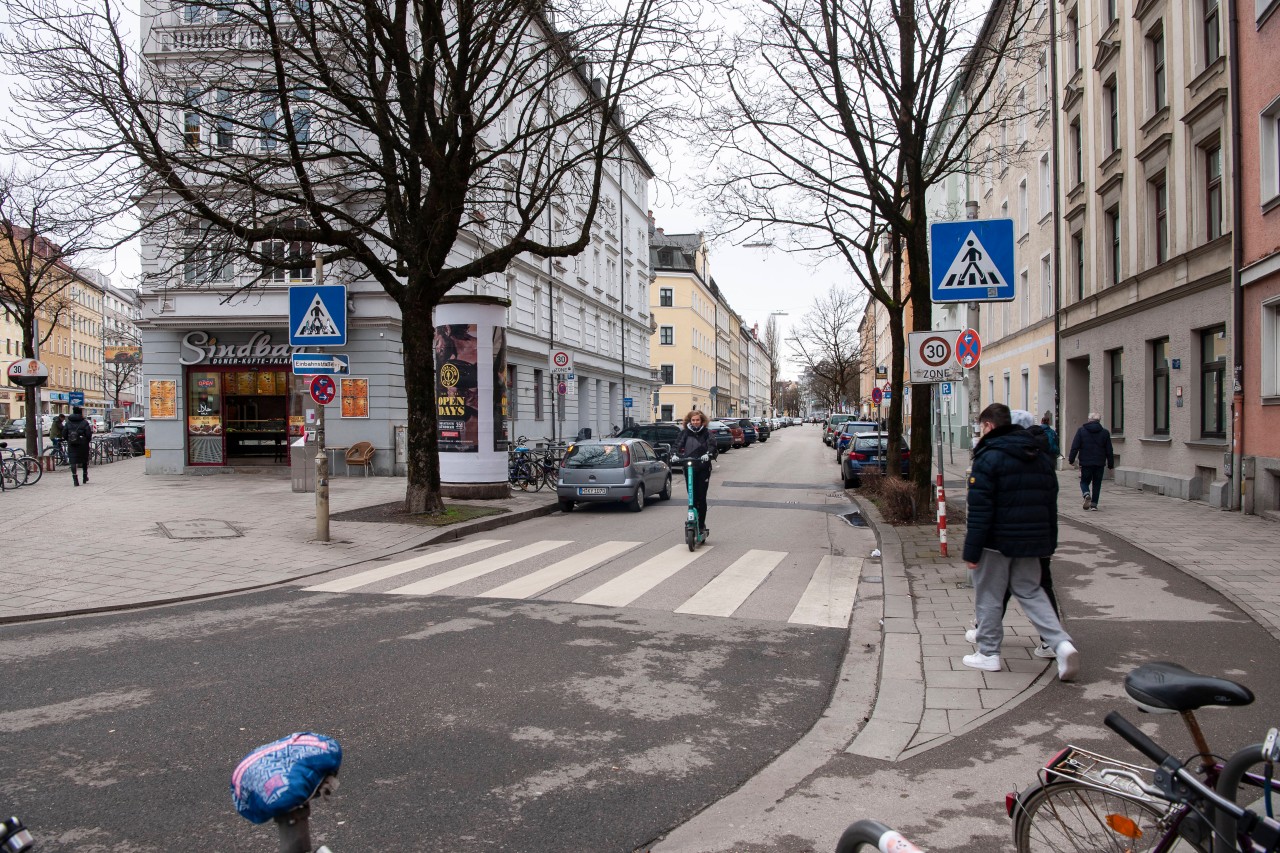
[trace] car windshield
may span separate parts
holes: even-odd
[[[855,449],[859,451],[868,451],[875,452],[882,451],[887,447],[888,441],[887,437],[878,440],[874,437],[866,437],[860,436],[855,439]]]
[[[623,463],[622,445],[616,444],[604,445],[575,445],[569,448],[565,458],[567,468],[615,468],[622,467]]]

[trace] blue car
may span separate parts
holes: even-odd
[[[883,458],[888,447],[888,438],[887,434],[865,433],[858,433],[853,435],[840,460],[841,472],[844,488],[860,488],[862,472],[883,472],[891,461]],[[908,476],[910,465],[910,458],[908,445],[904,441],[900,443],[899,458],[899,471],[902,476]]]
[[[834,436],[832,443],[835,448],[837,464],[839,463],[842,452],[848,445],[852,436],[859,433],[874,433],[878,429],[875,421],[857,421],[851,420],[845,422]],[[881,429],[882,435],[885,430]]]

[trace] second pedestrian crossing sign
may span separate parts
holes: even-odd
[[[344,346],[347,339],[347,290],[345,285],[296,285],[289,288],[289,342],[291,346]]]
[[[1009,301],[1015,299],[1014,276],[1014,220],[1006,219],[968,220],[930,223],[930,252],[931,298],[934,303]]]

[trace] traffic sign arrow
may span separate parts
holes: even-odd
[[[315,353],[293,353],[292,358],[292,374],[297,375],[348,375],[350,371],[350,361],[349,356],[337,354]]]

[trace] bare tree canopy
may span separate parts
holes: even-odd
[[[28,82],[24,151],[108,183],[135,182],[146,224],[164,259],[155,274],[165,284],[206,287],[228,295],[290,277],[320,254],[331,277],[377,282],[395,301],[402,315],[409,448],[406,508],[411,512],[441,510],[431,347],[432,310],[451,287],[503,270],[518,256],[565,257],[580,253],[591,241],[593,224],[621,214],[601,193],[606,177],[638,188],[650,175],[638,148],[699,65],[696,12],[685,0],[600,0],[560,5],[511,0],[195,0],[144,10],[141,51],[133,50],[116,0],[59,8],[56,0],[13,0],[4,51]]]
[[[812,308],[806,313],[788,341],[792,355],[800,364],[808,379],[810,393],[834,412],[846,404],[856,404],[859,398],[859,372],[864,355],[857,334],[862,314],[862,303],[852,291],[834,290],[816,300]]]

